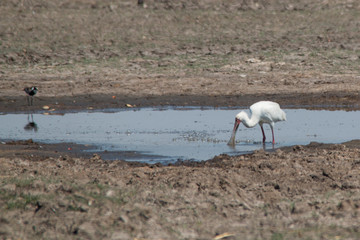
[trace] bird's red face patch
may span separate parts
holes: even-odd
[[[237,118],[235,118],[235,122],[233,131],[236,132],[241,122],[241,120]]]

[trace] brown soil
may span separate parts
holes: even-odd
[[[46,105],[57,110],[71,110],[121,108],[129,104],[140,107],[168,105],[201,106],[247,106],[258,100],[274,100],[287,107],[330,108],[356,110],[360,109],[360,61],[359,2],[355,1],[282,1],[182,0],[178,1],[150,0],[140,7],[135,0],[111,1],[90,0],[32,1],[11,0],[0,2],[0,112],[37,111]],[[98,155],[88,156],[80,153],[85,146],[73,144],[40,144],[30,140],[0,144],[0,239],[63,239],[67,238],[100,239],[352,239],[360,239],[360,142],[356,140],[339,145],[314,143],[307,146],[295,146],[270,152],[258,151],[250,155],[231,157],[223,154],[205,162],[183,162],[170,166],[151,165],[121,161],[103,161]],[[32,107],[28,107],[23,87],[36,85],[39,89]],[[68,145],[75,151],[68,152]]]

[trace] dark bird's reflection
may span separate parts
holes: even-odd
[[[34,122],[33,118],[33,114],[28,114],[27,120],[28,118],[28,123],[24,126],[24,130],[28,131],[32,131],[37,132],[38,130],[38,125]]]

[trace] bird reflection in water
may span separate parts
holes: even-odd
[[[24,126],[24,130],[28,131],[32,131],[37,132],[38,130],[38,125],[34,122],[33,118],[33,114],[28,114],[28,119],[27,117],[28,123]]]

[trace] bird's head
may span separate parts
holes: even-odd
[[[239,121],[239,123],[244,120],[247,116],[247,114],[243,111],[242,111],[236,115],[235,119],[238,121]]]
[[[233,132],[235,133],[237,130],[242,120],[242,118],[241,113],[240,113],[236,115],[235,120]]]
[[[228,145],[233,146],[235,146],[235,136],[238,128],[241,122],[241,117],[240,113],[236,115],[235,120],[235,121],[232,134],[230,139],[228,143]]]
[[[34,87],[31,87],[31,91],[33,94],[31,95],[35,95],[37,93],[38,89],[36,86],[32,86]]]

